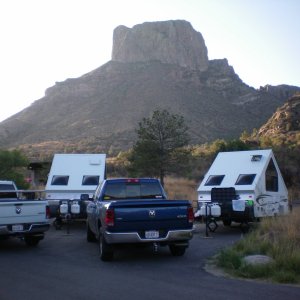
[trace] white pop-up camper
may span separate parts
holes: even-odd
[[[57,219],[67,215],[71,218],[84,218],[86,213],[86,201],[92,197],[97,185],[105,179],[105,166],[106,154],[55,154],[52,163],[45,190],[47,199],[50,207],[51,215],[56,217]]]
[[[246,151],[220,152],[215,159],[200,185],[197,191],[198,195],[199,211],[195,213],[198,215],[209,215],[220,218],[225,225],[230,225],[232,221],[242,223],[247,223],[263,217],[287,214],[289,210],[288,196],[288,192],[273,153],[272,150],[253,150]]]

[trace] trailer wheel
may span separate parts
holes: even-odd
[[[101,260],[104,261],[112,261],[113,259],[114,252],[113,251],[113,247],[107,243],[105,239],[102,234],[100,234],[99,241],[99,255]]]
[[[169,247],[170,251],[173,256],[183,256],[185,253],[186,247],[174,245],[169,245]]]
[[[223,220],[223,225],[226,226],[231,226],[231,222],[233,222],[229,219],[230,220],[227,219],[225,220]]]

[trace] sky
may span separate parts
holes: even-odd
[[[0,80],[1,84],[0,93],[2,108],[0,112],[0,122],[28,107],[35,101],[43,97],[46,89],[69,78],[77,78],[97,68],[111,60],[113,30],[121,24],[130,28],[140,23],[181,19],[190,22],[194,29],[202,34],[207,48],[209,60],[227,58],[229,63],[244,82],[255,88],[268,84],[275,85],[284,84],[300,86],[300,16],[300,0],[106,0],[0,0]]]

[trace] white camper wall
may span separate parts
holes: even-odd
[[[82,180],[84,175],[96,175],[100,176],[99,181],[100,182],[104,180],[105,172],[105,164],[106,154],[55,154],[52,164],[50,172],[48,178],[46,186],[46,191],[54,190],[59,191],[64,191],[68,190],[70,191],[83,190],[81,191],[95,189],[97,186],[82,186]],[[54,175],[65,175],[69,176],[68,185],[51,185],[52,179]]]
[[[254,190],[258,182],[262,175],[265,166],[271,154],[271,150],[252,150],[250,151],[243,151],[221,152],[219,153],[208,171],[205,176],[198,189],[198,193],[205,192],[210,192],[213,187],[233,187],[234,185],[237,190],[241,189]],[[243,186],[235,186],[236,181],[240,174],[257,174],[254,181],[251,185]],[[206,180],[212,175],[225,175],[225,176],[221,184],[217,186],[205,186]],[[257,161],[251,161],[252,155],[262,155],[261,160]]]

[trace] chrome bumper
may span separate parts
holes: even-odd
[[[110,232],[106,231],[104,232],[104,236],[107,242],[107,243],[111,244],[124,243],[141,243],[156,242],[160,242],[185,241],[191,239],[193,236],[192,228],[188,230],[181,230],[169,231],[166,237],[160,238],[151,239],[141,238],[139,234],[135,232],[115,233]]]
[[[0,236],[3,235],[18,235],[36,233],[40,233],[49,230],[50,226],[50,224],[48,223],[38,223],[36,224],[30,224],[29,227],[21,231],[13,231],[8,228],[12,226],[12,224],[6,225],[0,225]]]

